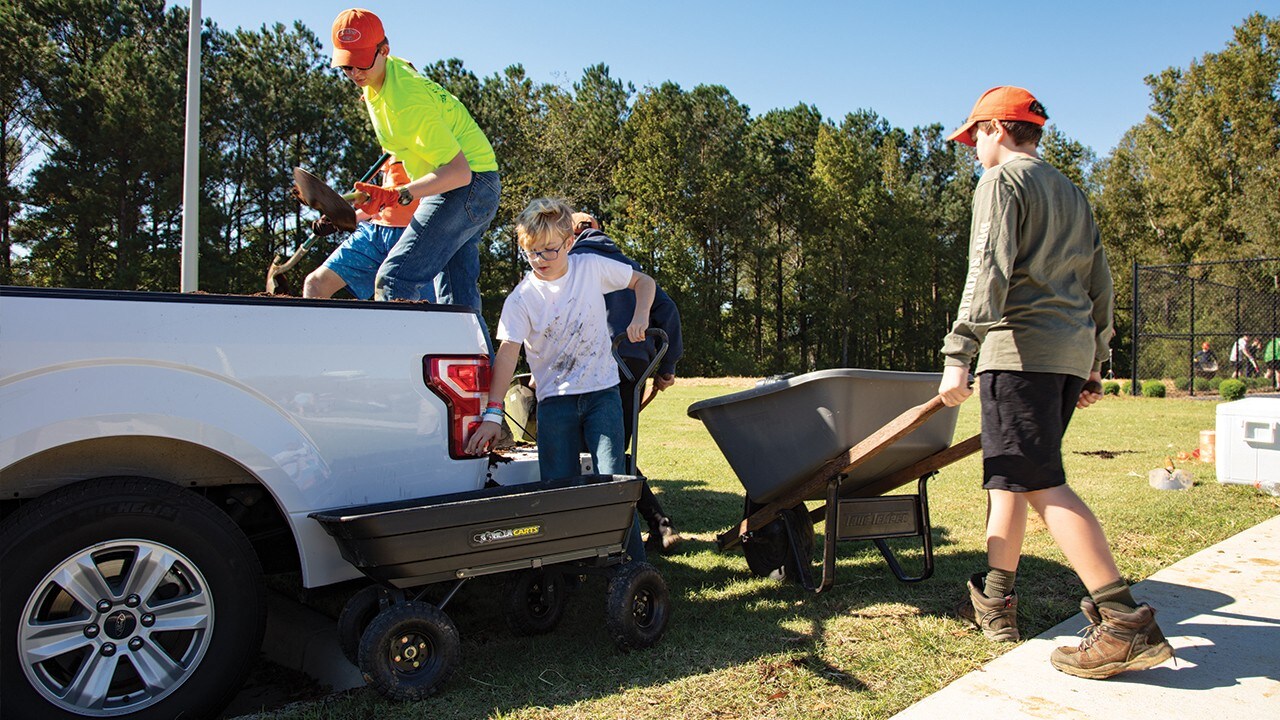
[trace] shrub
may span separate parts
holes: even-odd
[[[1208,383],[1208,389],[1210,390],[1217,391],[1225,378],[1218,377],[1209,378]]]
[[[1120,383],[1108,380],[1103,382],[1103,395],[1119,395],[1120,391]]]
[[[1142,393],[1145,397],[1154,398],[1164,398],[1166,395],[1166,388],[1163,382],[1153,380],[1149,380],[1141,383]]]
[[[1195,378],[1193,385],[1194,389],[1199,392],[1211,389],[1211,380],[1207,378]]]
[[[1135,381],[1125,380],[1121,386],[1121,392],[1126,395],[1138,395],[1141,391],[1141,381]]]
[[[1222,381],[1219,387],[1220,396],[1227,401],[1233,401],[1238,400],[1244,397],[1247,391],[1246,384],[1238,379],[1228,379]]]
[[[1180,391],[1187,391],[1191,385],[1190,379],[1185,377],[1180,377],[1175,379],[1175,388]]]

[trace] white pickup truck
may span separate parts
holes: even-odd
[[[263,571],[298,569],[307,588],[357,577],[324,530],[307,516],[314,511],[476,489],[485,485],[488,463],[462,454],[463,437],[479,417],[489,380],[486,337],[475,315],[466,308],[415,303],[375,303],[254,297],[0,287],[0,716],[7,718],[188,718],[216,714],[237,690],[257,655],[264,624]],[[495,468],[501,484],[532,481],[537,477],[536,459]]]

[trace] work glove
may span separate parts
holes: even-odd
[[[364,212],[369,215],[377,215],[384,207],[397,205],[400,195],[394,190],[369,183],[357,182],[354,186],[355,190],[368,196],[368,200],[362,204],[354,205],[356,209]]]
[[[311,229],[313,234],[318,238],[322,238],[338,232],[339,228],[332,223],[327,216],[323,216],[311,222]]]

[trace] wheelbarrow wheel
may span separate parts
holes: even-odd
[[[560,572],[541,570],[525,570],[513,573],[507,584],[506,621],[513,632],[522,635],[535,635],[548,633],[558,625],[563,615],[567,600],[567,591],[565,577]]]
[[[359,647],[362,636],[371,622],[380,612],[380,597],[383,590],[375,584],[363,588],[352,596],[344,606],[339,616],[337,626],[339,643],[343,654],[353,666],[359,667]]]
[[[742,544],[743,552],[749,568],[754,575],[776,579],[798,581],[802,572],[791,551],[791,543],[781,514],[787,515],[798,534],[801,544],[801,555],[807,563],[814,553],[814,526],[806,507],[802,503],[779,514],[779,518],[754,531]],[[759,508],[748,506],[746,513],[747,517]]]
[[[359,648],[359,665],[365,682],[386,698],[399,701],[412,701],[424,699],[435,693],[452,675],[460,662],[460,640],[456,626],[443,611],[428,603],[417,601],[410,601],[393,605],[375,617],[362,636]]]
[[[651,564],[633,561],[621,566],[616,574],[609,580],[606,598],[606,626],[617,647],[623,651],[647,648],[658,642],[664,633],[670,616],[670,598],[667,586],[659,572]]]

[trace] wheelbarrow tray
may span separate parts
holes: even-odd
[[[804,485],[824,464],[861,442],[911,407],[930,401],[936,394],[941,374],[857,369],[832,369],[805,374],[743,391],[697,402],[688,408],[688,415],[702,421],[754,503],[768,504]],[[922,425],[849,472],[839,489],[842,497],[877,495],[888,489],[876,486],[876,480],[950,447],[959,408],[941,408]],[[798,500],[822,500],[825,492],[820,489]]]
[[[510,486],[491,487],[460,493],[331,510],[311,514],[337,542],[342,556],[371,579],[400,589],[513,569],[619,553],[633,521],[635,505],[640,496],[642,479],[634,476],[598,475]]]

